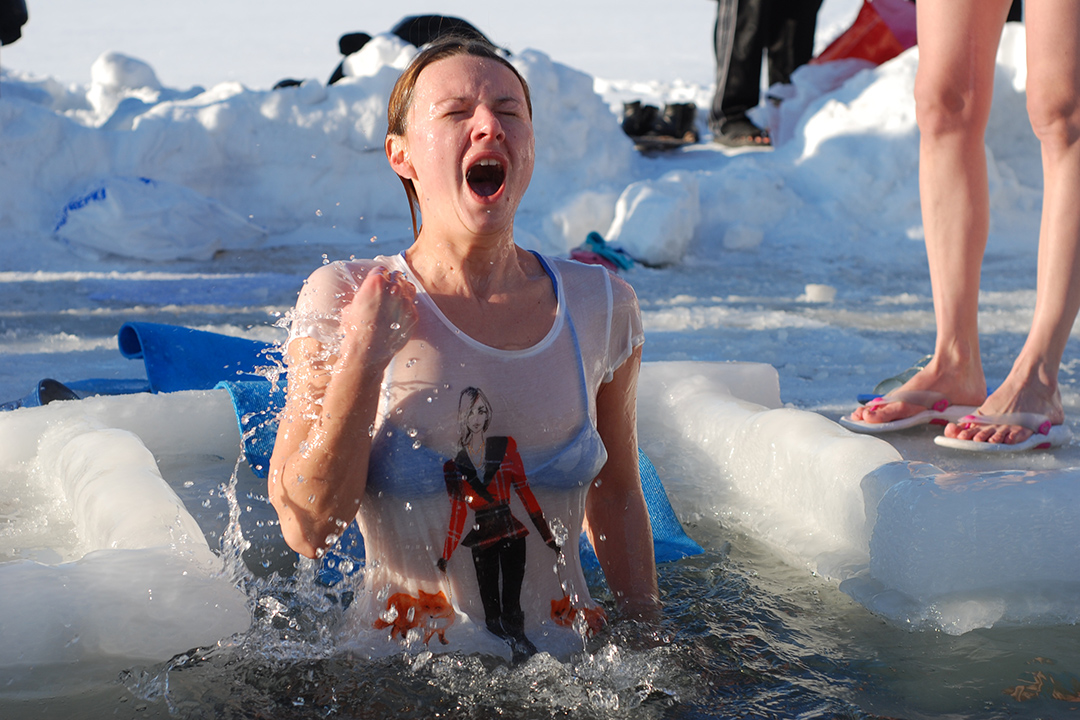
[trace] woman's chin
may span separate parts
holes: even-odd
[[[517,206],[509,206],[507,200],[496,203],[477,203],[463,219],[465,227],[478,236],[486,236],[512,232]]]

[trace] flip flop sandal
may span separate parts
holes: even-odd
[[[1064,445],[1071,440],[1071,432],[1063,425],[1053,425],[1046,416],[1034,413],[1010,413],[999,415],[981,415],[971,414],[960,418],[957,422],[961,425],[1016,425],[1033,430],[1034,434],[1026,440],[1019,443],[1010,444],[958,439],[941,436],[935,438],[935,443],[942,447],[973,452],[992,453],[1012,453],[1036,450],[1045,450]]]
[[[718,144],[733,148],[744,147],[759,147],[764,148],[771,147],[771,140],[767,129],[759,128],[749,120],[739,119],[724,123],[718,132],[714,134],[713,140]]]
[[[841,417],[838,424],[852,431],[864,434],[885,434],[928,424],[943,425],[957,421],[976,410],[972,406],[952,405],[943,394],[931,391],[899,391],[870,401],[867,406],[872,407],[893,402],[903,402],[927,408],[908,417],[887,422],[875,423],[855,419],[850,416]]]

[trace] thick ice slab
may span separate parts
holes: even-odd
[[[885,481],[870,476],[864,484],[869,501],[878,496],[870,548],[870,571],[840,587],[871,609],[901,622],[936,626],[953,635],[997,624],[1032,624],[1076,623],[1080,616],[1080,523],[1076,511],[1080,498],[1080,468],[1049,470],[1007,470],[944,474],[932,466],[912,463],[910,477]]]
[[[780,406],[775,372],[768,366],[740,363],[656,363],[643,366],[639,409],[643,445],[657,464],[683,520],[711,513],[772,545],[788,560],[840,582],[840,588],[871,610],[903,625],[937,628],[953,635],[997,624],[1075,623],[1080,618],[1080,468],[1008,469],[1022,460],[1004,457],[990,470],[982,457],[975,472],[946,472],[930,463],[904,458],[885,440],[853,434],[815,413]]]
[[[5,493],[14,519],[8,528],[14,557],[0,566],[0,668],[61,665],[81,661],[107,662],[109,658],[159,660],[247,629],[250,619],[245,597],[223,573],[223,564],[208,545],[197,522],[159,472],[153,453],[224,451],[235,457],[239,447],[239,433],[225,392],[96,398],[4,413],[0,418],[0,477],[13,490]]]
[[[861,482],[864,476],[882,466],[902,459],[896,450],[878,438],[854,435],[818,414],[780,406],[778,375],[771,366],[754,363],[716,363],[672,362],[644,365],[639,390],[639,416],[643,447],[653,457],[681,512],[711,512],[770,543],[791,561],[840,580],[867,566],[869,537]]]

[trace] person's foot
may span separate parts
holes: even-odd
[[[1011,373],[1005,382],[981,404],[976,415],[989,419],[1016,414],[1029,414],[1044,417],[1053,425],[1063,425],[1065,418],[1058,388],[1038,379],[1022,380]],[[944,437],[998,444],[1015,444],[1024,442],[1035,433],[1034,429],[1016,424],[961,421],[946,425]]]
[[[713,142],[730,148],[749,147],[755,147],[766,148],[771,147],[771,140],[767,130],[757,127],[746,116],[725,120],[713,131]]]
[[[914,396],[928,392],[937,393],[947,399],[950,405],[979,406],[987,398],[985,381],[980,367],[961,369],[950,367],[933,357],[927,365],[897,389],[890,392],[900,396],[909,393]],[[911,417],[929,408],[911,401],[882,401],[878,400],[855,409],[851,414],[851,419],[873,424],[891,422]]]

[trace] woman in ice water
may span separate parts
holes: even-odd
[[[996,54],[1011,0],[920,0],[917,5],[919,65],[916,81],[917,114],[920,131],[920,193],[938,337],[931,363],[886,399],[855,411],[850,418],[872,433],[876,424],[894,428],[933,415],[950,421],[938,443],[966,449],[1026,449],[1052,446],[1068,438],[1058,383],[1059,365],[1080,304],[1080,190],[1080,2],[1069,0],[1030,0],[1025,3],[1028,114],[1042,151],[1044,193],[1039,243],[1037,291],[1034,318],[1027,339],[1005,380],[989,397],[980,358],[977,317],[981,265],[989,228],[989,194],[984,139],[990,111]],[[978,407],[977,412],[950,414],[952,405]]]
[[[514,215],[531,178],[534,161],[531,100],[525,79],[498,52],[485,43],[451,38],[425,47],[400,77],[389,99],[386,155],[403,184],[413,213],[414,243],[399,255],[324,265],[306,281],[295,310],[287,351],[288,395],[272,460],[269,489],[287,543],[305,557],[318,557],[355,516],[364,535],[367,557],[363,590],[349,608],[348,636],[368,653],[393,652],[398,641],[425,642],[436,636],[451,649],[510,654],[512,642],[488,629],[476,570],[467,563],[441,563],[452,506],[443,468],[461,452],[458,399],[465,388],[483,388],[490,411],[488,437],[513,438],[519,462],[548,525],[559,528],[574,545],[583,525],[596,550],[608,584],[623,614],[650,617],[658,610],[658,596],[651,533],[637,467],[636,386],[643,337],[636,299],[629,286],[603,269],[527,252],[513,242]],[[536,648],[563,656],[581,647],[581,640],[554,607],[568,598],[583,616],[595,611],[576,552],[566,552],[558,564],[545,544],[551,533],[529,533],[521,594],[522,627]]]

